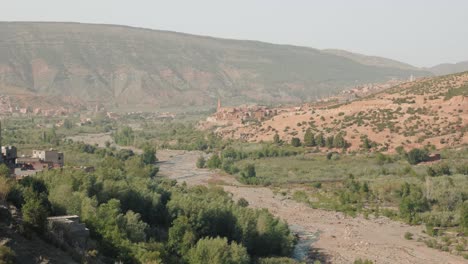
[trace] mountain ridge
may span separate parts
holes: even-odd
[[[299,103],[325,97],[360,84],[386,81],[393,78],[406,79],[411,75],[428,76],[430,72],[417,69],[403,69],[365,65],[344,57],[331,54],[313,48],[248,40],[235,40],[167,31],[116,25],[79,23],[73,22],[0,22],[0,92],[28,92],[40,95],[59,95],[76,97],[85,101],[101,101],[115,106],[130,105],[146,105],[150,107],[195,106],[214,106],[218,97],[231,104],[252,103]]]

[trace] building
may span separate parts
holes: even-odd
[[[47,163],[51,163],[55,166],[63,167],[64,163],[64,157],[63,153],[52,149],[48,150],[33,150],[32,157],[38,159],[43,162]]]

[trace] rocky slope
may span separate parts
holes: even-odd
[[[336,105],[304,105],[300,107],[281,109],[277,109],[278,114],[266,121],[243,124],[235,123],[216,128],[218,133],[227,138],[241,138],[250,141],[272,141],[276,132],[284,141],[290,141],[294,136],[303,139],[306,130],[310,129],[316,135],[322,133],[327,137],[342,133],[344,137],[350,144],[350,150],[360,150],[363,142],[362,136],[367,136],[370,141],[379,144],[376,148],[385,151],[394,151],[396,147],[403,146],[407,149],[431,144],[438,148],[449,146],[456,146],[468,143],[468,72],[439,77],[427,78],[401,84],[376,94],[347,103]]]
[[[132,105],[146,105],[150,107],[193,106],[213,107],[216,103],[216,98],[221,97],[225,103],[234,104],[251,102],[276,103],[311,101],[360,84],[386,81],[393,78],[406,79],[411,75],[428,76],[429,72],[409,67],[402,67],[399,63],[375,66],[339,55],[310,48],[245,41],[221,39],[170,32],[126,27],[122,26],[66,23],[0,22],[0,94],[24,94],[66,96],[88,101],[99,101],[117,106]]]

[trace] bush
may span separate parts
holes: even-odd
[[[427,150],[415,148],[408,152],[406,156],[408,162],[413,165],[417,164],[421,162],[428,161],[429,159],[429,155]]]
[[[412,240],[413,238],[413,234],[411,232],[407,232],[404,234],[404,238],[408,240]]]
[[[432,166],[427,167],[426,170],[427,174],[432,177],[439,176],[447,175],[451,175],[450,167],[447,164],[443,163],[445,164],[440,164]]]
[[[360,258],[356,260],[355,259],[354,264],[373,264],[373,261],[366,259],[360,259]]]
[[[249,205],[248,201],[244,198],[240,198],[237,202],[237,205],[241,207],[248,207]]]
[[[189,252],[187,258],[187,262],[190,264],[204,264],[208,263],[217,264],[246,264],[250,263],[250,259],[246,249],[242,245],[238,245],[236,242],[232,242],[229,245],[226,238],[221,238],[206,238],[200,239],[197,243]]]
[[[206,163],[206,161],[204,157],[202,156],[201,156],[197,159],[196,166],[198,168],[204,168]]]
[[[293,137],[291,140],[291,145],[295,147],[297,147],[301,146],[301,143],[299,138]]]
[[[459,164],[456,168],[456,172],[460,174],[467,175],[468,175],[468,164],[464,163],[466,164]]]
[[[0,245],[0,263],[5,264],[11,264],[15,263],[15,252],[8,247],[3,245]]]
[[[222,162],[220,158],[217,154],[213,154],[208,160],[206,164],[208,168],[213,169],[220,168]]]

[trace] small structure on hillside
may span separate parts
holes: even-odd
[[[52,149],[48,150],[33,150],[32,156],[28,157],[16,157],[16,166],[14,172],[15,176],[20,179],[24,177],[34,175],[38,172],[50,169],[63,167],[64,163],[64,157],[63,153],[62,153]]]
[[[64,157],[63,153],[57,151],[52,149],[48,150],[33,150],[32,157],[33,158],[37,158],[41,161],[47,163],[52,163],[54,167],[63,167],[64,163]]]
[[[217,108],[216,113],[206,119],[209,122],[221,124],[230,123],[236,123],[240,124],[247,121],[262,121],[270,118],[277,115],[277,110],[273,109],[263,106],[252,106],[230,107],[222,107],[220,99],[218,99]]]

